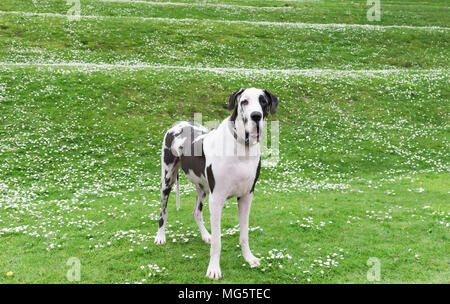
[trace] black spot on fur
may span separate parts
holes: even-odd
[[[191,144],[191,156],[186,156],[182,155],[180,159],[181,159],[181,166],[183,170],[187,175],[190,169],[195,175],[200,177],[205,175],[205,169],[206,161],[203,149],[203,140],[199,140]],[[199,150],[201,151],[201,155],[196,155]]]
[[[164,174],[164,185],[160,185],[163,187],[167,187],[168,184],[169,186],[171,179],[170,175],[169,177],[167,177],[168,175],[168,170],[163,170],[165,171]]]
[[[260,174],[261,163],[261,159],[259,159],[259,161],[258,166],[256,170],[255,179],[252,187],[250,192],[251,194],[254,190],[255,186]]]
[[[159,223],[159,227],[162,227],[164,223],[164,219],[162,218],[160,218]]]
[[[170,149],[172,145],[174,138],[174,137],[173,133],[170,133],[170,132],[166,134],[165,142],[165,146]]]
[[[207,171],[207,179],[209,184],[210,192],[212,193],[214,189],[215,185],[215,181],[214,176],[212,170],[212,165],[209,165],[207,168],[206,173]]]
[[[182,147],[181,155],[174,160],[180,160],[182,170],[188,175],[190,171],[195,175],[199,177],[205,176],[205,156],[203,150],[203,140],[197,140],[200,135],[207,133],[203,127],[199,124],[195,122],[186,122],[187,124],[181,128],[181,129],[174,137],[184,138],[185,141]]]
[[[263,113],[263,117],[266,118],[268,115],[268,107],[269,103],[267,99],[264,95],[260,95],[259,97],[259,101],[262,108]]]
[[[170,196],[169,195],[171,191],[171,188],[169,187],[170,188],[166,188],[163,190],[163,194],[166,196]]]
[[[204,203],[200,203],[198,207],[198,209],[201,213],[202,212],[203,204]]]
[[[182,128],[179,132],[174,135],[176,137],[183,133],[183,129]]]
[[[168,165],[174,162],[175,158],[175,157],[171,151],[170,149],[166,148],[165,147],[163,154],[164,152],[164,156],[163,158],[165,163]]]

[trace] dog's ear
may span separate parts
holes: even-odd
[[[271,114],[275,114],[277,106],[278,106],[278,98],[267,90],[264,90],[264,92],[269,102],[270,106],[270,110]]]
[[[243,88],[239,89],[239,90],[232,93],[229,98],[228,110],[232,111],[235,107],[238,96],[245,90]]]

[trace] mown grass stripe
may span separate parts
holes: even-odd
[[[207,1],[205,5],[199,5],[201,1],[177,0],[167,0],[171,3],[184,3],[188,5],[168,5],[164,4],[146,5],[143,0],[134,0],[139,2],[110,2],[106,3],[98,0],[84,0],[81,6],[82,15],[151,17],[174,18],[180,19],[185,18],[222,20],[240,20],[244,21],[293,22],[332,24],[360,24],[383,25],[430,26],[450,27],[446,13],[449,9],[442,5],[437,7],[410,5],[398,3],[390,6],[383,6],[382,18],[378,21],[368,21],[367,14],[370,6],[363,2],[356,2],[349,0],[306,3],[297,2],[284,3],[268,1],[260,1],[254,0],[245,2],[237,0],[215,1]],[[30,0],[17,1],[13,0],[1,0],[0,5],[0,11],[19,11],[66,14],[69,8],[67,4],[63,1],[40,0],[33,4]],[[280,7],[295,8],[293,9],[255,9],[255,7]],[[160,1],[153,0],[149,2],[164,3]]]
[[[233,4],[210,3],[204,2],[206,3],[200,2],[196,3],[178,2],[160,2],[137,0],[98,0],[106,3],[132,3],[143,4],[153,6],[176,6],[199,7],[210,7],[233,8],[255,9],[266,10],[281,10],[298,9],[294,7],[290,7],[262,6],[241,5]],[[317,0],[312,0],[308,2],[317,2]]]
[[[164,20],[120,19],[82,19],[77,22],[69,22],[67,18],[53,17],[22,17],[18,15],[3,15],[0,33],[0,62],[28,62],[43,63],[76,62],[99,64],[138,64],[227,68],[272,69],[282,70],[287,69],[365,69],[369,70],[400,69],[439,69],[448,67],[447,31],[388,30],[378,31],[369,31],[357,28],[343,29],[316,29],[258,26],[238,24],[206,23],[199,21],[180,23]]]
[[[101,64],[95,63],[73,62],[47,63],[23,62],[18,63],[6,62],[0,62],[0,66],[6,67],[10,66],[27,67],[81,67],[101,69],[112,69],[116,68],[135,69],[162,69],[183,70],[187,71],[191,70],[221,73],[226,72],[259,73],[270,73],[293,74],[383,74],[406,73],[443,73],[450,72],[450,69],[352,69],[348,70],[342,69],[260,69],[244,68],[222,67],[205,67],[185,66],[163,65],[141,64],[127,65],[129,64]]]
[[[309,28],[316,29],[339,28],[357,28],[371,30],[396,29],[436,30],[442,30],[446,31],[450,29],[449,27],[431,26],[421,26],[399,25],[379,25],[357,24],[325,23],[327,24],[313,23],[276,22],[264,21],[227,20],[200,19],[188,18],[174,18],[152,17],[120,16],[107,16],[85,15],[80,15],[79,18],[84,19],[120,19],[145,20],[154,20],[175,22],[179,23],[190,22],[208,22],[215,23],[238,24],[286,27]],[[67,14],[51,13],[25,12],[16,11],[0,11],[0,14],[9,15],[18,15],[28,17],[38,16],[43,17],[55,17],[68,18]]]

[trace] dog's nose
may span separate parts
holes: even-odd
[[[257,123],[261,120],[262,116],[263,115],[259,112],[252,112],[250,116],[252,120],[256,122]]]

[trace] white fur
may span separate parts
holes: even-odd
[[[237,145],[243,145],[238,143],[228,129],[229,120],[227,118],[216,130],[208,134],[204,140],[204,148],[206,159],[206,167],[212,164],[212,168],[215,181],[215,187],[209,199],[209,204],[211,221],[211,240],[210,261],[206,275],[213,279],[218,279],[222,276],[220,266],[221,236],[221,215],[224,204],[227,198],[232,196],[241,198],[239,202],[240,241],[244,258],[252,267],[259,265],[259,260],[252,255],[249,245],[248,238],[248,219],[250,210],[251,200],[253,195],[250,191],[255,179],[256,172],[260,157],[260,149],[259,144],[251,145],[246,149],[250,156],[242,156],[234,155],[229,151],[234,151]],[[226,156],[217,155],[216,147],[223,145],[225,146]]]

